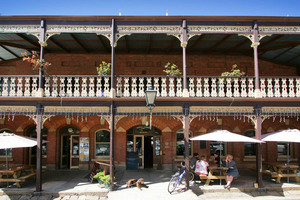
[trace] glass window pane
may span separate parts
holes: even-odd
[[[96,156],[109,156],[110,154],[110,144],[96,144]]]
[[[127,152],[133,152],[134,151],[133,144],[133,136],[131,135],[127,135]]]
[[[253,143],[244,143],[245,149],[245,156],[254,156],[256,155],[256,151],[255,144]],[[245,136],[250,137],[254,137],[255,135],[255,131],[253,130],[248,130],[250,131],[246,131],[244,134]]]
[[[278,155],[285,155],[286,156],[288,152],[287,151],[287,143],[277,143],[277,149]],[[291,152],[289,148],[289,150],[289,155]]]
[[[110,132],[106,130],[100,130],[102,131],[98,131],[96,134],[96,142],[110,142]]]
[[[185,148],[184,141],[184,132],[185,131],[181,130],[177,132],[176,135],[176,155],[179,156],[184,155]],[[191,141],[189,141],[189,155],[191,155]],[[191,132],[190,135],[191,137]]]
[[[225,155],[224,148],[225,150],[225,144],[223,143],[218,142],[214,141],[211,141],[210,144],[210,153],[212,157],[215,153],[219,155],[220,155],[220,153],[223,155]]]

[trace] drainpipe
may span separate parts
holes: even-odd
[[[115,98],[116,97],[115,78],[115,49],[116,45],[115,38],[115,19],[112,19],[111,30],[111,89],[110,96],[111,98]]]
[[[186,56],[187,37],[187,25],[186,20],[183,20],[182,25],[182,40],[181,44],[183,52],[183,97],[189,97],[189,95],[187,83],[187,76]]]

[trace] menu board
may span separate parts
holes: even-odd
[[[80,148],[79,157],[80,161],[89,161],[89,138],[87,137],[81,137],[80,140]]]

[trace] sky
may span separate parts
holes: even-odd
[[[0,0],[0,15],[4,16],[11,15],[113,15],[119,15],[120,11],[122,16],[150,15],[161,16],[166,15],[167,11],[169,16],[193,16],[197,15],[202,16],[292,16],[300,16],[300,0],[104,0],[24,0]]]

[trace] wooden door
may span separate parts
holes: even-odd
[[[144,168],[144,136],[140,135],[135,135],[134,138],[134,152],[137,152],[138,154],[139,159],[138,164],[139,168],[142,169]]]
[[[70,169],[77,168],[79,168],[79,136],[72,135],[71,138],[70,143],[71,141],[70,148],[71,146],[70,151]]]

